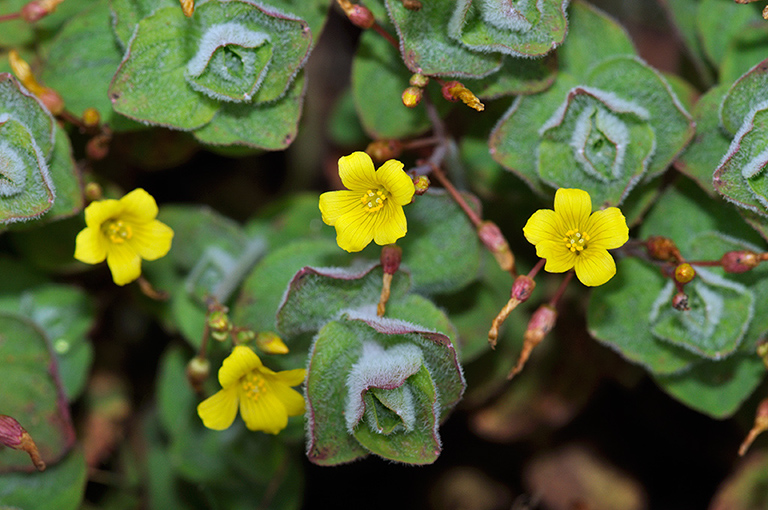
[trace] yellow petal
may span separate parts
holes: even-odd
[[[305,409],[305,402],[303,396],[297,391],[291,388],[287,385],[276,381],[271,385],[272,391],[276,398],[284,405],[288,417],[289,416],[298,416],[304,413]]]
[[[381,211],[370,213],[362,207],[360,207],[338,218],[335,226],[337,234],[337,244],[343,249],[349,252],[358,252],[365,248],[374,238],[374,229],[378,215]]]
[[[592,210],[591,198],[587,192],[579,189],[571,189],[561,188],[556,191],[554,206],[555,213],[560,217],[567,230],[575,229],[580,230],[586,225]]]
[[[174,233],[172,229],[163,223],[157,220],[153,220],[148,223],[131,225],[133,233],[133,236],[129,242],[143,259],[148,260],[155,260],[166,255],[170,249],[172,240]]]
[[[304,380],[306,376],[306,369],[294,369],[279,372],[275,374],[275,379],[279,381],[288,386],[295,386],[301,384]]]
[[[362,209],[363,205],[361,201],[363,194],[357,191],[340,190],[342,191],[334,191],[321,194],[319,201],[319,208],[321,212],[323,221],[328,225],[334,226],[338,218],[357,209]]]
[[[123,211],[120,218],[133,224],[147,223],[155,219],[158,213],[158,208],[155,199],[143,189],[137,188],[120,199],[120,203],[123,207]]]
[[[258,430],[273,434],[277,434],[287,426],[287,412],[285,407],[270,388],[266,387],[264,392],[260,393],[257,400],[254,400],[245,396],[241,396],[240,403],[240,411],[247,428],[250,430]]]
[[[231,353],[223,362],[218,374],[218,378],[220,383],[223,388],[227,388],[239,382],[240,378],[247,374],[249,371],[261,369],[263,365],[259,357],[248,347],[239,345],[234,347]]]
[[[355,191],[365,191],[376,188],[378,182],[375,176],[375,171],[373,163],[369,155],[364,152],[357,151],[347,156],[340,158],[338,163],[339,169],[339,174],[343,184],[347,189]]]
[[[415,192],[415,187],[412,179],[403,170],[403,163],[396,160],[387,160],[376,172],[376,177],[378,181],[391,195],[389,199],[398,205],[402,206],[410,203]]]
[[[532,244],[536,245],[543,241],[562,241],[567,231],[560,217],[553,210],[543,209],[535,212],[529,219],[523,229],[524,236]]]
[[[589,245],[579,256],[576,261],[575,270],[577,278],[586,286],[598,286],[604,284],[614,276],[616,272],[616,265],[611,255],[605,249],[595,248]]]
[[[87,226],[94,229],[99,230],[101,226],[106,220],[115,218],[120,215],[123,210],[123,205],[116,200],[109,199],[107,200],[95,201],[86,207],[85,212],[85,221]]]
[[[207,428],[215,430],[223,430],[231,426],[236,416],[238,407],[238,390],[235,386],[227,389],[223,389],[199,404],[197,408],[198,414]]]
[[[537,256],[546,259],[545,271],[553,273],[561,273],[569,270],[573,268],[579,256],[575,253],[566,248],[564,242],[544,241],[536,245]]]
[[[107,255],[107,241],[98,229],[87,227],[76,236],[76,247],[74,257],[76,259],[89,264],[96,264],[104,261]]]
[[[107,263],[112,274],[114,283],[121,286],[136,280],[141,275],[141,258],[137,252],[127,243],[121,245],[110,243],[107,250]]]
[[[374,229],[374,239],[375,243],[382,246],[394,243],[399,239],[405,236],[407,232],[407,223],[402,206],[396,204],[387,200],[383,208],[376,213],[377,217]]]
[[[589,241],[589,246],[598,248],[609,249],[617,248],[625,244],[628,240],[628,229],[625,218],[619,209],[615,207],[610,207],[604,210],[597,211],[591,215],[585,227],[584,231],[590,236]]]

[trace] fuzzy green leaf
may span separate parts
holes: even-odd
[[[728,47],[735,37],[742,31],[744,26],[752,19],[759,19],[760,15],[754,7],[743,5],[727,0],[701,0],[696,13],[688,13],[688,15],[695,18],[699,36],[708,58],[718,67],[724,59]]]
[[[537,57],[545,55],[564,41],[568,24],[565,12],[569,0],[545,0],[534,2],[517,2],[513,4],[500,0],[475,1],[471,0],[458,0],[448,26],[448,32],[451,37],[470,49],[482,53],[498,53],[519,57]]]
[[[3,367],[4,386],[8,389],[0,394],[0,408],[3,414],[13,417],[27,430],[34,440],[44,461],[52,464],[61,459],[74,445],[75,435],[55,360],[50,350],[49,341],[42,329],[23,316],[0,313],[0,362]],[[0,472],[19,471],[30,471],[34,469],[28,455],[23,451],[4,448],[0,450]]]
[[[437,426],[461,397],[465,385],[455,352],[448,337],[408,322],[349,313],[339,320],[330,322],[320,330],[311,349],[306,388],[309,418],[307,454],[312,462],[324,465],[344,463],[372,453],[397,461],[418,464],[433,463],[440,451]],[[434,315],[434,305],[414,295],[407,306],[413,314]],[[370,391],[372,398],[365,398]]]
[[[454,11],[437,2],[423,2],[421,10],[415,11],[405,8],[400,0],[386,0],[386,5],[401,41],[401,51],[405,64],[412,72],[430,75],[480,78],[497,71],[501,65],[502,55],[498,53],[483,53],[474,51],[450,37],[448,32]]]
[[[8,507],[3,508],[46,510],[76,510],[80,508],[84,496],[87,479],[87,468],[82,450],[74,450],[60,462],[49,466],[44,472],[24,473],[4,473],[0,479],[0,502]]]
[[[74,401],[83,390],[89,373],[94,351],[86,335],[93,325],[94,314],[92,305],[85,294],[79,289],[64,285],[50,284],[27,289],[23,293],[0,296],[0,310],[22,316],[27,318],[43,331],[50,340],[53,353],[57,361],[62,384],[67,400]]]
[[[123,49],[127,48],[131,38],[138,25],[139,21],[149,16],[159,9],[165,7],[172,7],[180,8],[179,4],[174,0],[110,0],[110,4],[112,16],[114,33]]]
[[[300,270],[290,281],[284,298],[277,312],[277,325],[281,333],[290,336],[305,332],[315,331],[342,311],[364,308],[375,309],[381,294],[383,270],[379,264],[355,271],[338,268],[320,268],[306,267]],[[399,270],[393,277],[390,299],[394,300],[399,298],[407,291],[410,284],[410,275]]]

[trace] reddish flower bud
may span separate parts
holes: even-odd
[[[521,353],[515,366],[506,377],[511,379],[522,370],[533,350],[553,328],[556,322],[557,314],[555,308],[546,304],[539,307],[534,313],[529,321],[528,326],[524,334],[524,342]]]
[[[668,261],[679,261],[683,259],[673,240],[660,236],[651,236],[646,240],[645,245],[650,256],[654,259]]]
[[[422,3],[418,0],[402,0],[403,6],[407,9],[414,11],[419,11],[422,7]]]
[[[518,300],[520,302],[525,302],[531,295],[536,285],[535,281],[531,278],[525,275],[519,275],[514,282],[511,291],[511,298]]]
[[[402,249],[395,244],[390,244],[382,247],[382,249],[380,258],[383,268],[385,274],[395,274],[399,268],[402,258]]]
[[[409,81],[410,85],[417,87],[422,88],[426,87],[429,82],[429,78],[422,74],[417,73],[412,75]]]
[[[679,311],[686,311],[690,310],[689,299],[687,295],[683,292],[679,292],[672,298],[672,304],[673,308]]]
[[[46,466],[40,455],[36,445],[29,433],[21,426],[17,420],[10,416],[4,415],[0,415],[0,444],[9,447],[13,449],[25,451],[30,457],[36,468],[40,471],[45,470]]]
[[[510,249],[506,239],[496,224],[490,221],[484,221],[478,228],[478,236],[483,243],[492,253],[503,270],[508,272],[514,270],[514,256]]]
[[[696,273],[694,269],[690,264],[686,263],[682,263],[677,266],[675,270],[674,276],[676,281],[682,284],[685,284],[689,282],[695,277]]]
[[[732,273],[742,273],[750,270],[758,266],[761,261],[760,255],[748,250],[742,250],[740,251],[731,251],[724,254],[721,258],[720,262],[725,272]]]
[[[28,23],[33,23],[41,19],[50,13],[48,10],[41,2],[37,1],[32,1],[23,6],[21,10],[21,17]]]
[[[350,21],[355,25],[362,29],[369,29],[374,25],[375,19],[371,11],[366,7],[355,3],[347,14]]]
[[[101,132],[87,141],[86,146],[86,156],[90,159],[96,161],[103,159],[109,154],[109,147],[112,138],[111,133]]]
[[[423,195],[428,189],[430,185],[430,181],[428,177],[424,175],[420,175],[414,179],[415,193],[417,195]]]
[[[366,147],[365,152],[369,154],[374,161],[381,162],[399,157],[402,152],[402,143],[397,140],[394,139],[390,140],[376,140],[372,142]]]
[[[423,90],[418,87],[411,86],[411,87],[406,88],[402,95],[402,101],[405,106],[409,108],[414,108],[420,103],[423,96]]]
[[[457,81],[450,81],[443,84],[441,91],[444,98],[449,101],[454,102],[460,100],[468,106],[478,111],[484,111],[484,106],[474,94],[461,83]]]

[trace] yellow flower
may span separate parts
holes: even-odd
[[[93,202],[85,210],[85,220],[87,227],[77,235],[74,258],[89,264],[98,264],[106,259],[116,285],[124,285],[137,279],[141,273],[141,259],[155,260],[167,254],[170,249],[173,232],[171,228],[156,219],[158,208],[154,198],[142,189],[136,189],[119,200],[108,199]]]
[[[592,206],[589,194],[581,189],[557,189],[555,197],[554,210],[539,210],[530,217],[523,230],[526,239],[536,246],[537,256],[546,259],[545,271],[559,273],[575,268],[576,276],[585,286],[597,286],[606,283],[616,272],[615,262],[607,250],[621,247],[628,239],[628,229],[625,218],[618,208],[610,207],[591,214]]]
[[[198,414],[206,427],[215,430],[224,430],[232,424],[236,416],[238,407],[248,429],[259,430],[272,434],[276,434],[286,427],[288,417],[300,415],[304,412],[304,400],[301,394],[291,388],[303,382],[306,373],[305,369],[295,369],[276,373],[264,366],[259,358],[250,348],[238,344],[224,361],[217,376],[223,389],[200,403],[197,408]]]
[[[339,159],[339,175],[347,190],[336,191],[324,193],[320,196],[319,207],[325,223],[336,228],[338,246],[349,252],[357,252],[365,248],[372,240],[379,245],[392,244],[407,233],[406,219],[402,207],[410,203],[415,191],[413,181],[403,170],[403,164],[396,160],[388,160],[376,171],[370,158],[365,152],[355,152]]]

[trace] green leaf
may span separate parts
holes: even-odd
[[[306,388],[309,415],[307,455],[312,462],[323,465],[333,465],[351,461],[371,452],[396,461],[418,464],[432,463],[441,451],[437,426],[461,397],[464,387],[464,382],[454,349],[448,337],[440,333],[435,333],[409,322],[350,313],[339,320],[330,322],[320,330],[311,349]],[[412,314],[434,315],[434,305],[414,295],[409,306]],[[381,430],[390,434],[370,433]],[[370,391],[373,398],[365,398]],[[366,403],[375,407],[368,410]]]
[[[636,58],[619,57],[606,60],[595,66],[590,74],[589,85],[605,90],[614,92],[621,97],[630,98],[648,110],[650,117],[649,122],[656,137],[656,150],[650,163],[648,178],[652,178],[666,170],[669,165],[693,137],[694,127],[691,117],[663,77],[657,71]]]
[[[759,18],[759,14],[753,7],[742,5],[726,0],[703,0],[699,3],[695,18],[699,36],[704,50],[708,57],[715,65],[719,66],[725,57],[726,51],[732,41],[743,29],[744,25],[752,19]],[[692,12],[688,16],[694,16]]]
[[[315,331],[344,310],[367,309],[375,309],[381,295],[383,271],[380,265],[373,265],[366,268],[353,269],[304,267],[291,279],[282,302],[277,313],[277,324],[279,331],[288,337],[305,332]],[[393,277],[390,299],[395,300],[402,296],[410,285],[410,276],[399,270]]]
[[[668,15],[668,19],[673,22],[687,51],[700,78],[706,86],[711,86],[714,82],[713,70],[709,66],[697,28],[697,16],[692,16],[691,13],[695,13],[699,7],[700,0],[660,0],[660,4],[664,8]]]
[[[720,70],[720,83],[727,84],[734,82],[745,73],[749,71],[756,63],[764,59],[766,50],[768,46],[768,31],[764,19],[759,15],[753,17],[748,23],[744,25],[730,42],[723,58]]]
[[[188,60],[192,57],[185,52],[185,43],[189,29],[189,22],[178,6],[160,8],[152,15],[140,21],[137,30],[109,87],[109,96],[116,112],[138,121],[184,130],[192,130],[203,126],[212,119],[219,107],[218,102],[198,93],[187,84],[184,77]]]
[[[80,395],[85,386],[93,357],[93,349],[86,335],[93,325],[94,317],[93,307],[84,292],[76,288],[64,285],[49,284],[30,288],[18,294],[12,293],[0,297],[0,310],[27,318],[43,331],[50,340],[52,349],[56,359],[63,389],[68,400],[73,401]]]
[[[699,356],[682,348],[658,339],[652,334],[649,324],[649,317],[655,301],[666,283],[657,269],[633,258],[625,258],[618,261],[616,275],[604,285],[594,289],[590,299],[587,317],[588,328],[591,335],[609,347],[617,351],[627,360],[641,365],[656,374],[665,374],[681,372],[701,360]],[[667,302],[667,306],[671,307],[671,303]]]
[[[397,50],[378,34],[372,31],[365,31],[361,36],[360,42],[353,60],[351,78],[352,94],[359,119],[366,132],[374,139],[393,138],[402,138],[426,131],[430,126],[424,105],[409,108],[402,104],[401,94],[409,85],[410,71],[403,66]]]
[[[476,52],[469,49],[449,36],[448,31],[453,15],[452,10],[435,2],[423,2],[421,10],[413,11],[405,8],[400,0],[386,0],[386,5],[401,41],[400,47],[404,62],[412,72],[429,75],[480,78],[497,71],[501,65],[501,54]]]
[[[128,47],[130,40],[139,22],[161,8],[174,6],[178,9],[180,8],[179,4],[174,0],[110,0],[110,4],[113,22],[113,26],[114,32],[120,44],[124,49]]]
[[[727,86],[720,85],[711,89],[699,98],[692,112],[696,128],[696,133],[694,138],[675,162],[675,167],[697,182],[699,186],[711,195],[715,193],[713,185],[713,168],[717,168],[729,146],[729,139],[720,126],[719,110],[721,102],[727,91]]]
[[[734,414],[760,383],[765,376],[765,367],[761,359],[754,354],[738,354],[717,362],[710,361],[699,364],[689,371],[678,375],[655,375],[654,378],[662,389],[681,402],[689,407],[714,418],[721,419],[727,418]]]
[[[49,173],[45,157],[32,135],[24,125],[7,117],[0,116],[0,174],[0,223],[10,223],[38,217],[51,209],[55,195],[55,189]]]
[[[410,270],[413,281],[413,291],[425,294],[445,293],[461,289],[476,278],[479,271],[481,247],[476,232],[466,215],[447,193],[433,192],[421,196],[405,209],[409,233],[397,243],[403,248],[402,267]],[[476,200],[472,195],[464,194],[472,201]]]
[[[48,170],[56,191],[56,196],[53,206],[43,218],[44,221],[51,221],[76,215],[83,209],[84,201],[83,188],[79,174],[75,167],[70,140],[68,136],[62,129],[55,128],[55,144],[49,160]]]
[[[734,136],[740,131],[749,118],[754,116],[757,110],[762,109],[762,105],[768,98],[765,93],[768,86],[768,58],[754,66],[733,84],[723,100],[720,113],[722,126]]]
[[[579,84],[573,77],[565,73],[559,73],[552,87],[540,94],[518,97],[512,104],[510,108],[499,120],[498,124],[491,134],[489,141],[491,155],[501,165],[514,173],[539,194],[545,195],[545,188],[539,178],[537,167],[537,148],[540,139],[538,130],[556,110],[570,89]]]
[[[99,0],[69,20],[51,41],[45,45],[41,57],[44,63],[40,73],[41,81],[58,92],[64,100],[67,110],[80,117],[87,108],[96,108],[100,115],[101,121],[109,124],[112,129],[117,131],[141,128],[141,125],[130,121],[114,112],[107,92],[111,81],[122,59],[123,53],[116,40],[111,26],[112,18],[107,0]]]
[[[53,12],[34,23],[28,23],[22,19],[7,20],[3,22],[3,28],[0,32],[0,48],[20,48],[26,46],[31,46],[46,40],[56,33],[63,24],[82,10],[89,7],[94,0],[82,0],[75,2],[61,2]],[[7,14],[20,11],[30,0],[6,0],[2,2],[3,8],[3,14]]]
[[[706,358],[718,360],[732,354],[741,342],[750,324],[754,311],[754,296],[746,287],[719,277],[698,267],[696,280],[685,289],[689,299],[689,310],[681,312],[670,306],[675,290],[673,283],[668,281],[651,310],[650,316],[652,333],[659,338],[694,352]]]
[[[14,77],[6,73],[0,73],[0,122],[6,122],[2,119],[6,117],[19,123],[27,130],[42,154],[42,158],[48,158],[53,148],[54,142],[54,120],[48,111],[44,109],[39,100],[20,85]]]
[[[550,87],[555,80],[556,72],[556,60],[553,56],[537,59],[514,58],[506,55],[499,71],[487,77],[477,80],[470,79],[462,81],[475,95],[484,100],[490,100],[505,96],[523,94],[533,94],[541,92]]]
[[[569,8],[569,28],[565,43],[557,51],[558,64],[561,71],[566,72],[582,80],[588,77],[593,66],[600,61],[617,56],[635,56],[636,52],[633,44],[626,30],[615,20],[599,9],[586,2],[580,1],[573,1]]]
[[[583,87],[570,89],[564,105],[538,130],[542,138],[539,145],[538,172],[542,180],[556,187],[578,188],[588,192],[594,203],[616,205],[620,203],[644,174],[655,151],[655,138],[653,130],[649,124],[649,112],[637,103],[624,100],[602,90]]]
[[[293,276],[305,265],[325,266],[340,262],[346,258],[336,244],[326,239],[299,240],[281,247],[271,252],[261,260],[245,280],[239,297],[232,311],[232,318],[236,324],[258,331],[268,330],[273,331],[277,329],[276,315],[285,292]]]
[[[57,365],[50,351],[49,342],[44,332],[29,320],[18,315],[0,314],[0,361],[3,367],[4,384],[7,389],[0,394],[0,407],[6,415],[13,417],[27,430],[34,440],[44,461],[48,464],[55,464],[73,447],[75,434],[59,378]],[[0,451],[0,471],[31,471],[33,467],[27,453],[3,447]]]
[[[298,123],[303,104],[305,89],[305,79],[302,71],[294,82],[286,95],[274,102],[257,104],[227,103],[222,106],[210,123],[194,131],[195,138],[204,144],[219,145],[239,145],[267,150],[282,150],[289,146],[295,138],[298,130]]]
[[[448,25],[448,32],[451,37],[470,49],[482,53],[501,53],[518,57],[536,57],[545,55],[564,41],[568,24],[565,11],[569,0],[546,0],[534,2],[518,2],[514,4],[500,0],[477,1],[473,4],[473,0],[459,0]]]
[[[51,465],[42,473],[7,473],[0,476],[0,501],[11,508],[43,510],[75,510],[79,509],[84,495],[87,478],[86,465],[82,451],[78,449],[66,456],[61,462]]]

